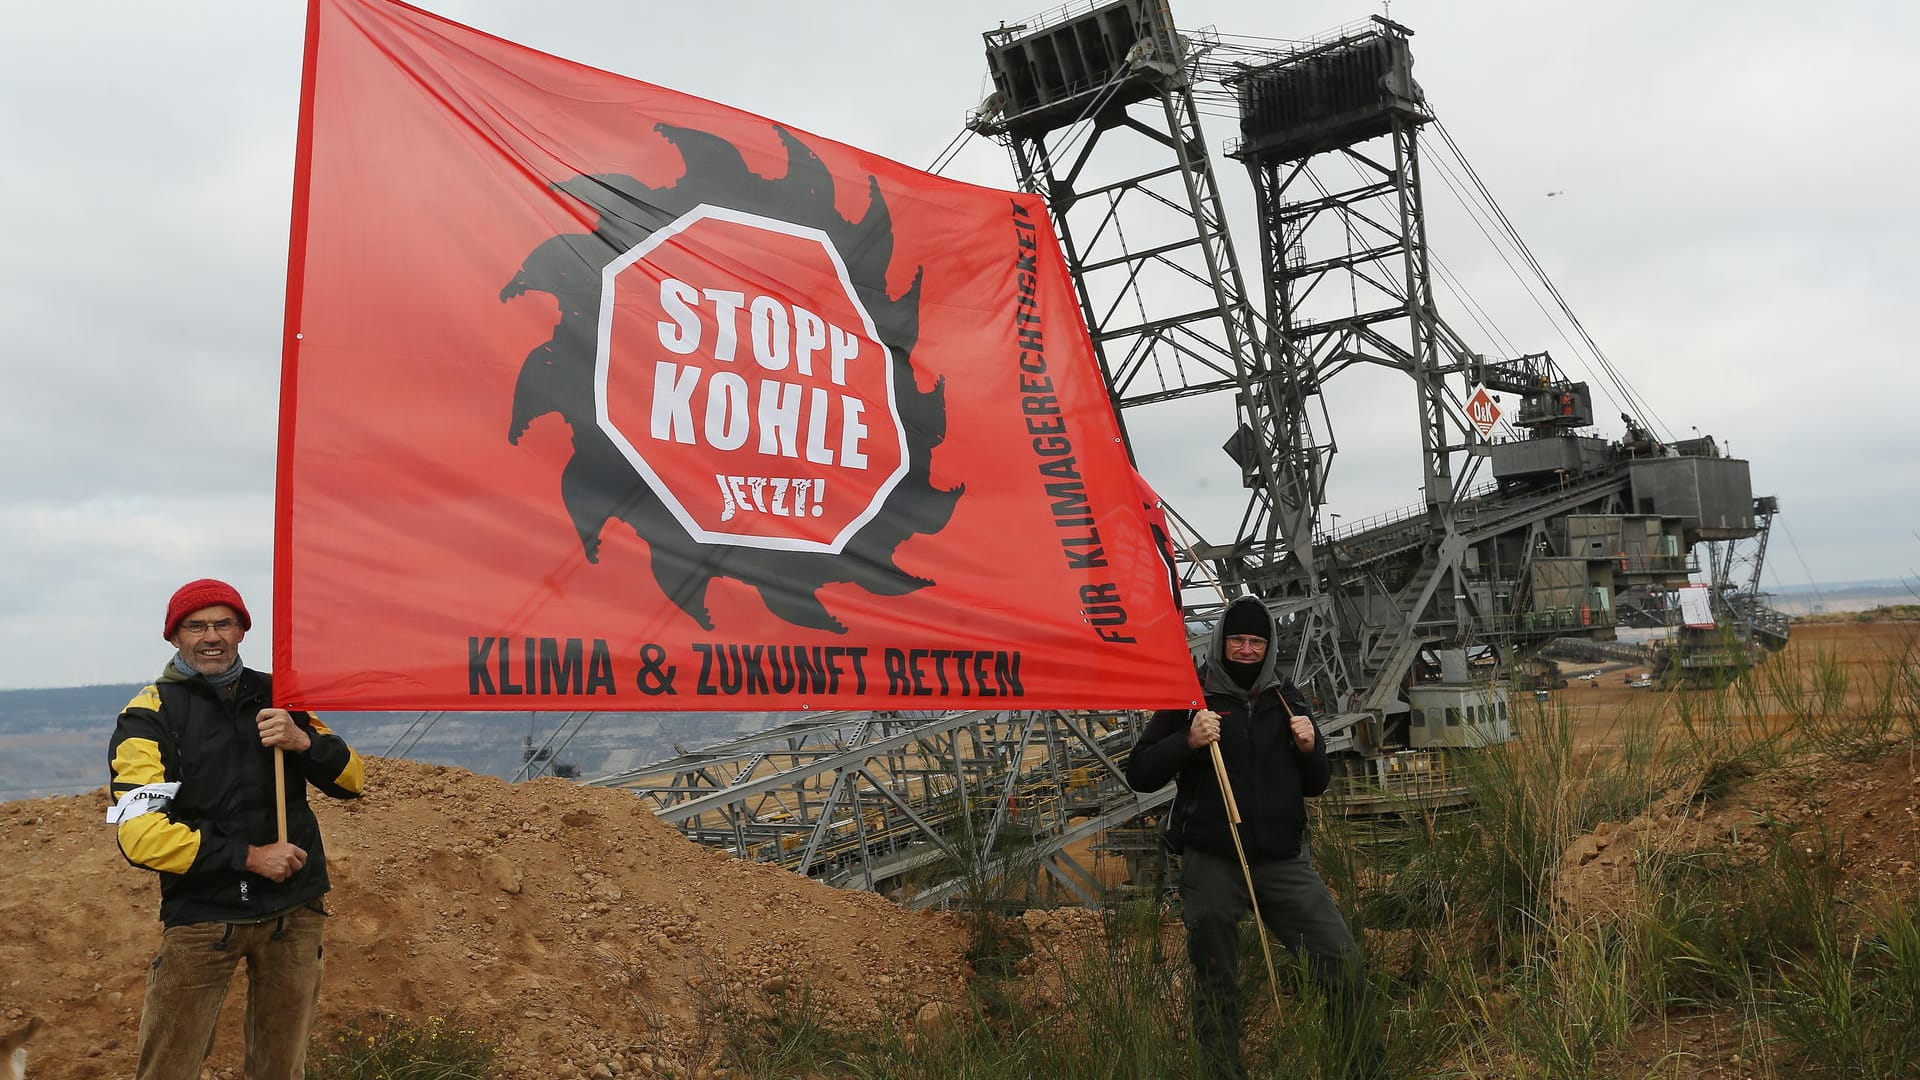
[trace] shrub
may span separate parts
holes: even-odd
[[[423,1022],[400,1016],[370,1016],[350,1021],[340,1027],[317,1037],[309,1053],[308,1076],[316,1080],[487,1080],[495,1075],[497,1046],[492,1039],[451,1019],[433,1016]]]

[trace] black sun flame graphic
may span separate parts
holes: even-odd
[[[552,338],[528,353],[516,383],[508,440],[516,445],[534,420],[555,412],[572,428],[573,453],[560,478],[560,492],[588,562],[598,562],[601,530],[611,519],[625,522],[649,547],[652,574],[664,595],[706,630],[714,629],[705,598],[714,578],[734,578],[755,588],[771,612],[791,624],[839,632],[847,628],[822,605],[817,593],[826,583],[849,582],[877,595],[902,595],[934,584],[895,566],[894,551],[910,535],[936,533],[947,525],[964,487],[938,491],[929,480],[930,458],[946,433],[944,378],[920,392],[909,357],[918,342],[921,271],[899,298],[888,296],[886,281],[894,244],[890,212],[876,180],[869,176],[869,209],[858,223],[846,220],[835,210],[833,178],[817,156],[787,130],[775,126],[788,156],[788,175],[776,180],[753,174],[734,145],[707,132],[662,124],[655,128],[679,150],[687,170],[674,185],[655,190],[624,174],[582,175],[554,185],[600,214],[593,232],[557,235],[536,247],[499,296],[503,302],[535,290],[555,296],[561,313]],[[837,553],[785,551],[694,540],[596,423],[594,383],[603,268],[659,230],[702,205],[752,213],[823,231],[844,260],[852,286],[893,359],[896,404],[906,435],[907,471],[877,512]]]

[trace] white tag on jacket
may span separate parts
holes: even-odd
[[[179,790],[180,783],[176,781],[144,785],[124,793],[106,813],[105,823],[116,825],[146,813],[163,810],[168,806]]]

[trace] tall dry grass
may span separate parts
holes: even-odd
[[[1909,638],[1865,666],[1813,648],[1789,652],[1715,687],[1647,695],[1623,713],[1596,753],[1558,702],[1519,704],[1514,743],[1461,760],[1471,804],[1448,813],[1407,812],[1391,831],[1321,817],[1313,842],[1323,872],[1371,954],[1363,1026],[1387,1035],[1389,1077],[1482,1080],[1692,1079],[1721,1064],[1757,1080],[1809,1077],[1920,1080],[1920,886],[1910,877],[1875,895],[1845,890],[1846,838],[1817,819],[1789,821],[1758,806],[1739,835],[1683,834],[1678,827],[1739,798],[1747,786],[1813,759],[1857,765],[1920,749],[1920,651]],[[1042,955],[1003,922],[1009,894],[983,873],[967,889],[981,938],[973,1003],[934,1027],[849,1033],[797,991],[783,1009],[729,1026],[720,1041],[731,1076],[948,1080],[1173,1080],[1195,1076],[1186,1036],[1186,977],[1175,902],[1133,901],[1105,911],[1101,931]],[[1311,982],[1286,969],[1278,1013],[1250,929],[1242,965],[1252,1074],[1323,1080],[1349,1075],[1358,1060],[1350,1033],[1328,1031]],[[1602,824],[1628,821],[1652,808],[1676,824],[1668,842],[1648,842],[1631,862],[1628,903],[1594,914],[1560,904],[1570,846]],[[1672,1033],[1703,1028],[1715,1035],[1700,1045]]]

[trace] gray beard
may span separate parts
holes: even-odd
[[[236,680],[245,668],[243,662],[236,649],[233,663],[226,671],[215,674],[203,673],[190,664],[182,651],[177,651],[171,663],[174,670],[188,678],[198,676],[215,686],[224,686]]]

